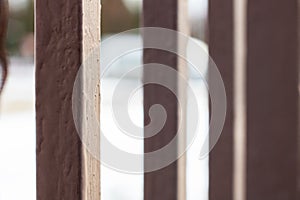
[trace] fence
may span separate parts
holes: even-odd
[[[217,144],[210,154],[209,161],[209,200],[295,200],[299,198],[298,110],[298,68],[299,64],[298,39],[298,0],[283,1],[279,0],[268,1],[256,0],[209,0],[209,44],[210,54],[219,68],[225,85],[227,97],[227,115],[223,132]],[[86,151],[76,131],[72,113],[72,95],[74,82],[81,63],[94,47],[98,45],[100,37],[100,2],[93,0],[36,0],[36,108],[37,130],[37,199],[63,199],[67,200],[100,199],[100,163]],[[185,156],[165,168],[144,174],[144,199],[163,199],[168,200],[185,199]],[[187,12],[185,0],[144,0],[143,9],[143,20],[144,26],[168,28],[188,34],[186,19]],[[164,89],[152,84],[144,88],[145,126],[149,123],[148,109],[155,103],[163,105],[171,118],[167,118],[166,125],[156,137],[144,140],[145,154],[166,143],[174,136],[174,132],[178,127],[178,101]],[[145,49],[144,54],[144,63],[159,63],[171,66],[176,70],[182,70],[181,62],[175,55],[157,50]],[[82,81],[83,92],[96,95],[96,100],[99,100],[99,91],[90,90],[89,81]],[[170,79],[171,83],[180,91],[177,77],[162,75],[161,79]],[[153,78],[156,72],[144,70],[144,80]],[[83,119],[81,128],[85,131],[87,121]],[[97,65],[100,59],[95,57],[92,64]],[[88,77],[89,73],[87,69],[82,75]],[[94,139],[99,142],[99,137]],[[86,102],[82,102],[83,108]],[[146,159],[144,165],[148,164]]]

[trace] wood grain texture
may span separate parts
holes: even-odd
[[[234,112],[233,98],[234,92],[233,88],[234,74],[234,47],[233,4],[233,0],[209,0],[209,47],[210,55],[215,62],[222,76],[226,90],[227,100],[227,110],[226,119],[222,133],[218,142],[209,155],[209,200],[233,200],[233,145],[234,137],[233,130],[234,126],[233,122],[234,118],[233,114]]]
[[[297,184],[297,160],[299,156],[297,152],[298,125],[299,121],[298,116],[298,58],[299,54],[298,47],[298,30],[297,26],[298,12],[297,0],[289,0],[287,1],[275,0],[271,2],[258,0],[248,0],[248,22],[247,41],[248,45],[247,62],[247,166],[247,200],[280,200],[285,199],[296,200]]]

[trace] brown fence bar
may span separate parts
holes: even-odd
[[[100,169],[99,161],[95,160],[83,147],[75,128],[72,113],[72,92],[75,79],[78,70],[84,58],[90,53],[87,49],[91,49],[99,43],[100,35],[99,27],[100,15],[100,2],[95,0],[90,1],[84,0],[36,0],[36,115],[37,149],[36,153],[37,159],[37,199],[42,200],[84,200],[100,200]],[[85,35],[83,30],[89,26],[89,34]],[[87,23],[89,19],[94,19],[93,23]]]
[[[144,153],[152,152],[161,148],[168,144],[176,135],[179,122],[179,117],[177,97],[169,90],[161,86],[154,84],[149,84],[144,86],[144,122],[146,126],[150,122],[149,113],[150,107],[155,104],[160,104],[166,109],[167,115],[167,120],[162,130],[156,135],[150,138],[146,138],[144,141]],[[153,172],[145,173],[144,178],[144,200],[156,200],[161,199],[168,200],[185,199],[185,159],[183,156],[181,159],[162,169]],[[187,33],[187,22],[184,16],[187,14],[186,9],[186,1],[168,0],[144,0],[143,9],[143,25],[146,27],[159,27],[166,28]],[[179,69],[182,63],[175,54],[157,49],[144,49],[144,63],[157,63],[166,65],[176,70],[186,70],[183,68]],[[179,92],[177,77],[174,77],[169,74],[159,74],[159,77],[155,70],[144,70],[144,80],[163,79],[170,81]],[[174,45],[178,45],[177,38],[172,38],[165,42]],[[148,43],[147,34],[144,39],[144,43]],[[145,159],[144,164],[147,168],[147,159]],[[145,135],[147,135],[147,129],[145,129]],[[183,141],[184,137],[179,140]],[[161,156],[162,160],[164,155]]]
[[[296,200],[297,184],[297,154],[297,148],[298,100],[298,59],[299,53],[297,49],[298,42],[297,5],[297,0],[291,0],[287,1],[275,0],[271,2],[258,0],[248,0],[247,55],[247,196],[247,200],[276,200],[287,199]]]
[[[234,87],[233,89],[234,72],[233,67],[234,63],[233,22],[233,0],[209,0],[209,49],[211,57],[215,62],[222,76],[225,86],[227,98],[227,115],[223,131],[218,142],[210,153],[209,162],[209,200],[233,200],[233,141],[234,140],[233,133],[234,129],[233,118],[233,103]]]

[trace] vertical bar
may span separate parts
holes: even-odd
[[[42,200],[51,199],[55,200],[66,199],[81,200],[82,194],[81,189],[82,185],[81,178],[81,142],[76,132],[73,120],[71,105],[71,99],[73,83],[75,79],[76,73],[81,64],[81,22],[79,21],[81,14],[81,1],[67,0],[69,1],[38,0],[36,3],[36,95],[37,151],[37,198]]]
[[[298,42],[298,26],[297,22],[298,12],[298,4],[297,0],[289,0],[287,1],[275,0],[271,2],[258,0],[248,0],[248,32],[247,41],[248,45],[247,62],[247,200],[278,200],[287,199],[296,200],[297,186],[297,158],[298,112],[298,59],[299,53],[297,48]]]
[[[234,105],[234,147],[233,184],[234,182],[233,189],[234,200],[246,200],[246,191],[245,193],[246,185],[246,134],[247,136],[246,127],[246,72],[246,59],[247,43],[246,39],[247,33],[247,0],[233,0],[234,6],[234,68],[233,72],[234,76],[234,95],[233,99]]]
[[[234,96],[234,68],[233,70],[234,62],[234,46],[233,6],[233,0],[209,0],[209,47],[210,55],[215,62],[222,76],[226,90],[227,100],[227,112],[226,119],[223,130],[218,142],[209,155],[209,200],[233,200],[233,156],[234,124],[233,122],[234,118],[233,114],[234,110],[233,100]]]
[[[72,94],[74,82],[79,68],[83,60],[89,52],[84,49],[92,49],[99,44],[100,35],[99,26],[96,28],[86,23],[88,17],[92,17],[95,24],[100,24],[100,2],[95,0],[90,1],[86,0],[36,0],[36,117],[37,149],[36,153],[37,159],[37,199],[46,200],[83,200],[85,199],[100,200],[100,191],[99,162],[89,155],[84,148],[76,131],[72,113]],[[90,29],[89,35],[83,32],[88,26]],[[88,10],[91,14],[88,16],[84,15]],[[86,93],[92,92],[83,87]],[[89,43],[92,37],[97,39]]]
[[[82,5],[82,59],[83,63],[82,66],[83,70],[81,83],[80,83],[83,88],[82,94],[79,98],[82,100],[81,104],[82,114],[81,118],[82,136],[86,146],[82,146],[82,177],[83,183],[82,190],[84,194],[83,199],[86,200],[100,200],[100,131],[98,126],[89,120],[93,119],[98,122],[100,121],[100,43],[101,32],[100,29],[101,25],[100,20],[101,5],[99,0],[83,0]],[[94,98],[94,105],[88,105],[92,103],[85,98],[86,93],[90,97]]]
[[[298,6],[297,5],[298,11],[297,9],[298,21],[297,25],[298,35],[298,55],[300,51],[300,16],[300,0],[297,0]],[[297,199],[300,199],[300,159],[298,159],[298,165],[297,163],[298,168],[297,185]],[[300,56],[298,56],[298,97],[300,96]],[[298,120],[299,122],[300,116],[300,98],[298,98]],[[300,123],[298,123],[298,144],[300,144]],[[297,146],[298,150],[298,155],[300,155],[300,148],[298,147]]]
[[[144,121],[145,127],[150,122],[149,111],[150,107],[155,104],[159,104],[163,106],[167,113],[167,120],[162,130],[153,137],[144,139],[144,152],[146,153],[155,151],[165,146],[176,136],[179,123],[179,108],[177,97],[169,90],[161,86],[154,84],[148,84],[144,86]],[[185,188],[185,156],[182,157],[165,168],[152,172],[144,173],[144,199],[149,200],[162,199],[167,200],[186,199]],[[188,26],[185,9],[187,9],[186,1],[168,0],[144,0],[143,9],[143,21],[145,27],[159,27],[171,29],[176,31],[180,31],[184,33],[188,32]],[[184,62],[178,58],[176,54],[156,49],[144,49],[144,64],[155,63],[163,64],[183,73],[185,72]],[[158,77],[156,70],[144,70],[144,80],[163,79],[167,80],[172,83],[178,92],[179,98],[186,98],[185,91],[181,87],[177,77],[174,77],[169,74],[160,74]],[[178,44],[178,38],[169,38],[169,40],[165,42],[172,45],[176,45],[176,49],[185,47],[180,46],[186,44]],[[184,142],[186,138],[180,136],[178,141],[178,148],[184,148],[180,145]],[[146,34],[143,42],[147,43],[148,39]],[[145,157],[144,165],[147,167],[147,160]],[[147,129],[145,129],[145,135],[147,135]],[[185,112],[184,107],[182,112]],[[178,152],[172,152],[176,154]]]
[[[179,101],[181,102],[182,110],[179,114],[181,117],[181,121],[182,121],[181,125],[183,132],[179,133],[178,144],[178,152],[184,152],[187,144],[187,132],[186,134],[187,126],[187,104],[188,98],[187,87],[183,80],[179,79],[177,84],[178,88],[178,93]],[[187,193],[186,186],[187,182],[186,177],[186,173],[187,173],[186,169],[187,159],[185,152],[178,160],[178,166],[177,173],[178,179],[177,190],[178,200],[185,200],[187,196],[186,191]],[[188,16],[188,0],[178,0],[178,8],[177,10],[178,14],[178,31],[182,34],[189,36],[190,34],[190,28]],[[178,70],[180,74],[188,80],[189,69],[185,60],[181,58],[178,58]],[[178,39],[178,51],[182,53],[187,56],[187,41],[182,39]]]

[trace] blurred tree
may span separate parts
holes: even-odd
[[[22,45],[23,39],[27,37],[28,35],[32,35],[34,31],[34,0],[30,0],[27,2],[27,6],[21,9],[16,10],[12,9],[10,11],[10,18],[8,30],[7,41],[7,46],[8,50],[11,55],[18,55],[19,53],[20,46]]]
[[[139,27],[139,16],[138,12],[131,13],[124,4],[122,0],[102,0],[102,31],[104,34],[107,33],[116,33]]]

